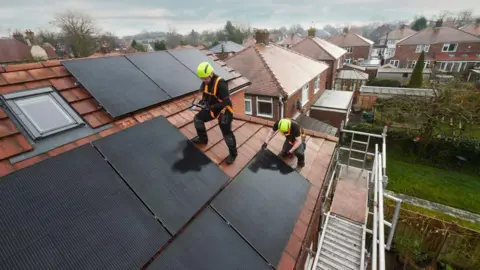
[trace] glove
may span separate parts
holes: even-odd
[[[266,142],[262,144],[262,149],[266,149],[268,145]]]

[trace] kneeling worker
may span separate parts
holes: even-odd
[[[207,131],[204,123],[214,119],[218,119],[220,128],[229,151],[229,155],[227,159],[227,164],[232,164],[237,156],[236,140],[232,130],[233,112],[232,103],[230,99],[228,85],[226,81],[215,74],[212,66],[207,62],[201,62],[197,69],[197,76],[203,81],[200,89],[203,91],[203,95],[201,103],[205,108],[198,112],[194,118],[194,124],[198,136],[192,139],[192,142],[199,144],[207,144],[208,142]]]
[[[305,157],[304,155],[306,146],[305,139],[305,134],[303,128],[299,124],[295,122],[290,119],[281,119],[275,123],[267,136],[266,140],[262,147],[266,148],[268,143],[272,138],[277,130],[286,137],[280,156],[286,157],[294,153],[297,158],[297,167],[305,167]]]

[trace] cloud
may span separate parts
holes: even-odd
[[[26,29],[51,28],[48,22],[52,20],[56,12],[67,10],[81,11],[93,16],[102,29],[113,32],[118,35],[126,35],[138,33],[143,30],[156,31],[165,31],[172,26],[182,33],[186,33],[194,29],[198,31],[220,29],[228,19],[236,23],[247,24],[259,28],[269,28],[299,24],[305,27],[311,26],[312,22],[317,26],[328,24],[359,24],[371,22],[382,22],[386,20],[411,20],[416,15],[424,15],[430,17],[444,10],[458,11],[468,9],[475,14],[480,14],[480,5],[477,4],[478,0],[464,0],[460,1],[440,0],[333,0],[328,2],[315,0],[282,0],[270,1],[248,0],[207,0],[200,2],[191,0],[173,1],[149,0],[120,2],[116,0],[84,0],[80,1],[68,0],[59,2],[55,0],[19,0],[11,1],[1,0],[0,17],[2,21],[0,36],[6,35],[8,29]]]

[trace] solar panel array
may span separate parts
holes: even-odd
[[[261,152],[227,185],[229,177],[163,117],[158,117],[93,142],[0,178],[0,269],[21,269],[108,268],[123,269],[140,268],[154,259],[148,267],[154,269],[269,269],[278,265],[308,192],[310,185],[307,181],[275,155],[267,150]]]
[[[71,60],[61,62],[69,71],[104,108],[114,118],[134,112],[198,90],[201,84],[200,80],[196,75],[196,69],[199,63],[206,61],[211,63],[218,75],[227,80],[231,79],[232,75],[226,70],[206,55],[197,49],[180,49],[175,50],[111,57]]]

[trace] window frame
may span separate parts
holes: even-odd
[[[354,63],[353,62],[353,58],[346,58],[345,61],[345,63],[350,64]]]
[[[421,53],[423,49],[423,45],[417,45],[415,51],[415,53]]]
[[[257,96],[256,99],[256,115],[259,116],[269,118],[273,118],[273,98],[271,97],[265,97]],[[261,113],[259,103],[269,103],[271,107],[271,115]]]
[[[301,101],[302,107],[304,106],[308,103],[309,99],[309,83],[307,83],[307,84],[303,86],[301,92],[302,90],[301,95]],[[304,100],[304,95],[306,92],[306,100]]]
[[[320,90],[321,80],[321,75],[318,75],[314,83],[314,94],[315,94]]]
[[[252,115],[253,111],[253,106],[252,97],[250,96],[246,96],[244,97],[245,107],[245,114],[250,115]],[[248,112],[247,109],[246,103],[249,102],[250,104],[250,109]]]
[[[417,60],[412,60],[411,63],[411,67],[412,69],[415,68],[415,67]]]
[[[443,44],[442,48],[442,52],[456,52],[456,51],[458,47],[458,43],[447,43]],[[454,45],[454,49],[452,50],[447,49],[452,45]],[[446,51],[445,48],[445,47],[447,47]]]
[[[399,65],[399,60],[390,60],[389,63],[390,64],[394,65],[396,67],[400,66]]]
[[[344,47],[344,48],[347,52],[348,53],[352,53],[353,51],[352,47]]]
[[[34,141],[68,130],[75,128],[84,124],[83,120],[70,106],[61,96],[60,94],[50,87],[43,87],[41,88],[17,92],[2,95],[2,101],[12,113],[15,118],[30,136]],[[17,102],[26,99],[34,98],[37,97],[46,97],[57,106],[57,109],[62,110],[58,113],[63,113],[72,120],[72,124],[65,125],[42,132],[36,126],[35,120],[30,118]]]

